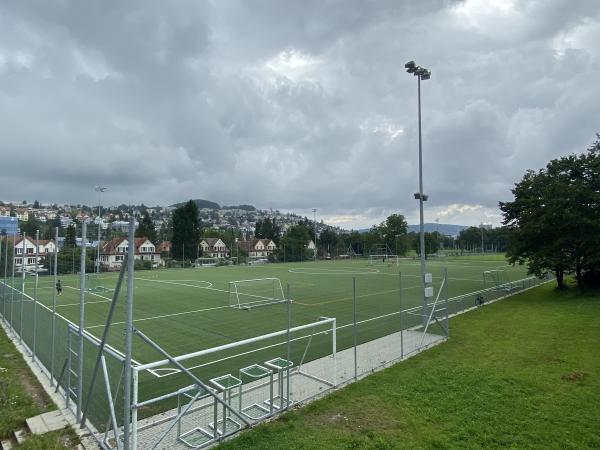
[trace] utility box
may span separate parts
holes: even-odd
[[[434,293],[433,291],[433,287],[426,287],[425,290],[425,298],[429,298],[433,297]]]
[[[424,274],[425,278],[425,283],[432,283],[432,274],[430,273],[426,273]]]

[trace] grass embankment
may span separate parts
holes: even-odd
[[[575,288],[558,292],[551,284],[458,317],[451,320],[451,339],[446,343],[343,389],[302,409],[291,412],[270,423],[259,426],[222,445],[222,449],[407,448],[600,448],[600,292],[582,293]]]
[[[25,419],[57,408],[54,405],[29,369],[22,357],[0,327],[0,438],[4,439],[12,436],[13,431],[25,427]],[[56,450],[69,448],[79,441],[71,428],[38,436],[29,436],[23,445],[16,447],[22,450],[30,450],[43,449]]]

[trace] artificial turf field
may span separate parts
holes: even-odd
[[[397,312],[421,304],[418,260],[401,260],[399,264],[371,265],[364,259],[348,261],[327,261],[181,269],[164,269],[136,272],[134,282],[134,326],[156,342],[172,355],[180,355],[285,329],[288,323],[286,303],[247,310],[230,308],[229,281],[278,277],[285,291],[289,283],[291,302],[291,325],[296,326],[316,321],[321,317],[336,317],[338,330],[337,341],[338,351],[352,344],[351,324],[353,317],[353,277],[356,281],[358,343],[363,342],[395,332],[419,323],[418,316],[405,316],[401,326]],[[510,281],[526,278],[526,268],[509,266],[502,255],[485,255],[428,260],[427,270],[432,273],[436,294],[446,268],[448,273],[448,296],[452,297],[480,290],[484,287],[482,271],[500,268],[505,270]],[[60,275],[64,293],[57,298],[57,311],[60,315],[57,325],[55,365],[59,366],[65,346],[64,319],[77,323],[79,316],[79,302],[78,275]],[[108,312],[112,291],[100,292],[85,292],[85,330],[97,337],[101,337]],[[25,298],[22,317],[19,294],[4,297],[3,314],[19,331],[20,323],[24,319],[22,335],[31,348],[33,339],[32,330],[33,302]],[[37,332],[36,345],[41,360],[47,365],[50,352],[49,328],[51,319],[48,310],[38,306],[36,313]],[[39,277],[36,292],[34,278],[26,278],[25,293],[46,306],[52,306],[53,290],[53,277]],[[123,325],[125,317],[125,286],[124,282],[109,337],[109,344],[117,350],[123,350]],[[161,355],[136,338],[132,349],[135,362],[146,363],[161,359]],[[166,381],[146,380],[146,392],[159,393],[190,380],[175,376]],[[321,335],[312,345],[308,360],[328,354],[332,337]],[[232,361],[225,361],[217,365],[206,366],[197,373],[205,379],[227,370]],[[284,348],[274,345],[269,352],[249,357],[244,363],[262,362],[269,356],[281,356]],[[107,289],[115,288],[117,273],[101,273],[97,282]],[[296,361],[307,348],[300,345],[292,350]]]
[[[289,283],[292,302],[292,327],[315,321],[321,316],[338,318],[338,327],[352,322],[352,278],[356,277],[357,317],[359,321],[383,315],[420,304],[419,260],[402,261],[398,264],[370,265],[364,260],[332,261],[184,269],[168,269],[136,272],[134,284],[134,325],[161,345],[172,354],[179,355],[283,329],[287,326],[286,305],[274,305],[248,310],[229,308],[229,282],[235,280],[257,279],[274,277],[280,279],[284,290]],[[527,277],[525,267],[507,265],[502,255],[480,256],[427,261],[427,270],[433,273],[435,292],[441,283],[444,267],[447,267],[449,280],[448,295],[452,297],[483,289],[483,271],[498,268],[505,270],[511,281]],[[112,293],[108,292],[87,292],[85,296],[85,329],[93,335],[100,337],[104,326]],[[79,315],[78,276],[64,275],[60,277],[64,292],[57,300],[57,313],[77,324]],[[125,282],[113,325],[116,331],[109,342],[114,348],[122,349],[121,329],[124,316]],[[38,302],[52,306],[53,279],[40,277],[37,290]],[[101,273],[98,278],[105,288],[113,289],[117,278],[117,273]],[[141,362],[150,362],[153,358],[141,348],[137,348],[133,358]],[[27,278],[24,291],[31,297],[34,293],[33,278]],[[402,300],[400,296],[399,271],[402,273]],[[265,296],[269,293],[269,288],[265,288]]]

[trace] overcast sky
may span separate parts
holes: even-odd
[[[596,0],[347,1],[112,0],[8,0],[0,2],[0,199],[96,204],[95,184],[110,186],[103,198],[105,204],[138,203],[167,205],[191,198],[204,198],[224,204],[250,203],[258,207],[297,211],[311,216],[313,206],[324,221],[349,228],[367,227],[395,211],[404,214],[410,223],[418,222],[418,205],[412,194],[418,191],[417,79],[404,71],[404,63],[411,59],[432,70],[432,78],[422,84],[424,165],[427,221],[461,224],[499,223],[497,201],[511,199],[510,189],[528,168],[541,168],[551,158],[587,148],[600,130],[600,3]]]

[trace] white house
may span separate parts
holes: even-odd
[[[14,244],[14,259],[15,271],[20,272],[25,268],[26,271],[34,271],[36,266],[36,240],[27,236],[24,241],[22,237],[18,237]],[[38,240],[38,258],[37,262],[39,271],[41,268],[42,259],[50,256],[54,254],[56,247],[54,240]]]
[[[247,251],[249,257],[267,257],[271,254],[277,249],[276,245],[273,240],[269,239],[252,239],[248,240],[241,240],[237,242],[238,248]]]
[[[219,238],[205,238],[200,241],[200,246],[204,257],[221,258],[227,258],[229,255],[229,250],[224,242]]]
[[[128,249],[129,244],[127,238],[119,237],[103,243],[101,249],[100,258],[100,262],[107,270],[115,270],[120,269]],[[155,245],[148,239],[144,237],[135,238],[134,245],[134,259],[152,261],[152,267],[158,267],[161,263],[160,252],[157,252]]]

